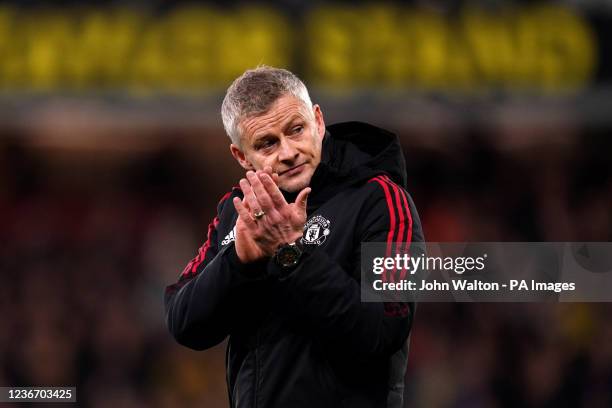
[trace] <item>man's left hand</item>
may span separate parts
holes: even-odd
[[[288,204],[275,182],[272,175],[265,171],[248,171],[245,179],[240,180],[240,186],[244,194],[244,200],[234,198],[234,205],[239,214],[241,220],[252,239],[256,244],[262,257],[268,257],[273,256],[279,246],[297,241],[303,234],[303,228],[307,218],[306,211],[307,197],[311,190],[308,186],[298,193],[295,203]]]

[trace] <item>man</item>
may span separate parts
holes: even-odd
[[[363,303],[360,299],[360,251],[362,242],[387,242],[388,252],[402,252],[413,242],[422,242],[423,236],[414,204],[403,187],[405,183],[405,164],[397,136],[367,124],[352,122],[326,127],[320,107],[312,104],[305,85],[289,71],[265,66],[244,72],[229,88],[222,105],[223,124],[231,139],[230,152],[247,174],[218,204],[218,214],[209,227],[207,241],[182,273],[177,283],[166,288],[167,326],[180,344],[199,350],[211,347],[228,338],[226,362],[229,399],[232,407],[401,407],[408,341],[415,305],[402,303]]]

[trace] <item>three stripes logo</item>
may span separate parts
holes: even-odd
[[[221,243],[222,246],[228,245],[230,243],[234,241],[235,241],[236,232],[236,228],[234,225],[234,227],[225,237]]]

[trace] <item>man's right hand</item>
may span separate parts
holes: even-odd
[[[236,225],[236,237],[235,246],[238,257],[244,264],[273,256],[279,246],[286,243],[294,242],[302,236],[304,224],[306,220],[306,200],[311,188],[305,188],[299,193],[295,203],[287,204],[276,184],[277,180],[269,167],[262,172],[248,172],[247,177],[239,182],[244,194],[244,199],[234,198],[234,205],[239,215]],[[264,211],[266,215],[259,219],[254,218],[254,211]]]

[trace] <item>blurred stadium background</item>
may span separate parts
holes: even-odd
[[[175,345],[163,323],[162,293],[200,246],[218,199],[242,174],[231,158],[218,111],[225,87],[244,69],[262,63],[287,67],[302,76],[329,122],[363,120],[395,131],[401,138],[408,161],[409,190],[418,205],[428,241],[609,241],[612,237],[612,1],[592,0],[547,2],[490,0],[470,1],[433,0],[382,2],[285,0],[264,2],[98,1],[0,1],[0,313],[0,386],[77,385],[80,407],[227,407],[224,368],[224,344],[205,352],[194,352]],[[608,304],[420,304],[413,332],[406,390],[406,407],[612,407],[612,307]]]

